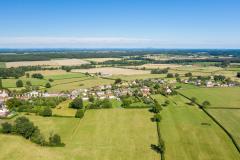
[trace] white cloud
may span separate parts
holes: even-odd
[[[162,39],[164,40],[158,39],[139,38],[117,37],[0,37],[0,48],[144,48],[148,47],[163,48],[240,48],[240,43],[237,41],[230,41],[226,42],[219,40],[217,41],[213,40],[193,39],[195,40],[188,39],[184,37],[180,37],[177,39],[173,39],[166,37]]]
[[[99,47],[145,47],[154,43],[154,40],[142,38],[135,38],[115,37],[4,37],[0,38],[0,47],[4,48],[5,47],[57,47],[82,47],[86,48],[87,47],[92,47],[96,48]]]

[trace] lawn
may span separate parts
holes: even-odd
[[[208,112],[219,122],[228,130],[237,142],[240,148],[240,127],[239,123],[240,119],[240,109],[208,109]]]
[[[90,160],[97,160],[101,159],[106,160],[152,160],[158,160],[160,159],[159,155],[150,148],[150,144],[155,144],[157,141],[156,128],[150,120],[151,115],[146,109],[103,109],[101,110],[90,110],[86,112],[85,117],[81,120],[73,118],[56,118],[58,117],[45,118],[37,116],[28,116],[42,131],[46,135],[53,131],[60,134],[66,145],[65,147],[40,147],[18,136],[9,136],[0,134],[0,159],[9,160],[15,160],[19,159],[23,160],[27,160],[31,159],[38,160],[52,159],[57,160],[73,160],[77,159]]]
[[[211,103],[210,107],[230,108],[240,108],[240,88],[238,87],[234,87],[230,88],[207,88],[189,89],[181,89],[178,91],[190,98],[192,97],[196,97],[199,103],[201,103],[206,100],[207,100]]]

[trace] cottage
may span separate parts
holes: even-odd
[[[206,87],[213,87],[214,85],[212,81],[207,81],[206,83]]]
[[[0,117],[5,117],[10,113],[5,104],[1,101],[0,104]]]

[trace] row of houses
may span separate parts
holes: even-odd
[[[230,82],[226,83],[215,82],[214,80],[203,81],[199,80],[182,80],[182,83],[189,84],[193,84],[197,86],[204,86],[209,88],[212,87],[233,87],[238,85],[234,82]]]

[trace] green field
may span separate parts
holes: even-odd
[[[208,109],[208,112],[219,122],[228,130],[237,142],[240,148],[240,124],[239,126],[240,118],[240,109]]]
[[[230,88],[206,88],[188,89],[183,89],[178,91],[190,98],[192,97],[196,97],[198,101],[198,103],[202,103],[203,101],[207,100],[211,103],[210,107],[230,108],[240,108],[240,88],[238,87],[234,87]]]
[[[60,160],[78,159],[89,160],[96,160],[100,159],[109,160],[115,159],[116,160],[159,160],[160,156],[150,148],[150,144],[156,144],[157,138],[156,127],[150,120],[151,114],[145,109],[104,109],[100,110],[90,110],[86,112],[85,117],[81,120],[73,118],[56,118],[58,117],[45,118],[37,116],[28,116],[42,131],[46,136],[52,131],[60,134],[66,145],[65,147],[40,147],[18,136],[12,136],[0,134],[0,159],[9,160],[17,160],[15,159],[27,160],[31,159],[38,160],[45,160],[49,159]]]
[[[55,81],[51,82],[52,87],[48,89],[47,89],[50,93],[54,93],[64,91],[70,91],[79,88],[88,88],[100,85],[110,84],[114,82],[114,80],[104,79],[96,77],[91,77],[81,73],[70,73],[59,70],[56,71],[54,70],[50,71],[38,71],[44,75],[44,79],[29,78],[23,77],[18,78],[21,79],[25,86],[26,81],[31,81],[32,85],[35,86],[39,86],[43,89],[45,90],[45,84],[49,81],[47,80],[52,79]],[[3,79],[3,86],[10,89],[22,89],[20,88],[16,88],[16,81],[19,79],[10,78],[12,79]],[[30,74],[33,73],[39,73],[36,71],[34,72],[30,72]]]
[[[0,62],[0,68],[5,68],[6,67],[5,62]]]
[[[163,107],[161,124],[160,130],[162,134],[166,147],[166,154],[165,152],[166,159],[175,160],[200,160],[204,159],[211,160],[223,160],[228,159],[239,160],[240,156],[238,152],[224,131],[218,126],[202,111],[195,106],[190,106],[186,104],[190,101],[179,95],[166,97],[160,95],[153,95],[152,97],[156,99],[161,103],[168,99],[170,101],[170,105],[166,107]]]

